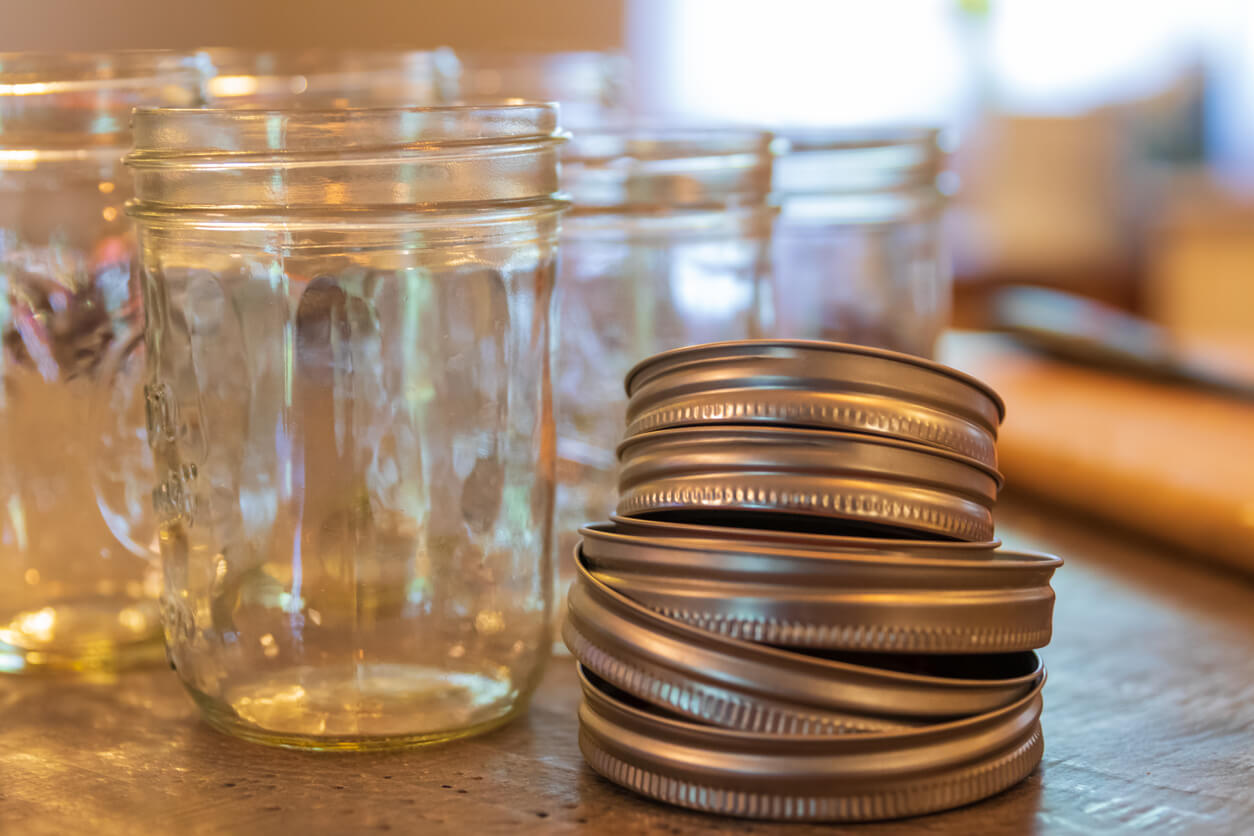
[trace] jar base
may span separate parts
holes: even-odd
[[[40,608],[0,616],[0,674],[116,670],[160,663],[165,659],[158,604],[154,601],[92,599],[84,601],[56,602]]]
[[[525,709],[530,690],[520,694],[509,678],[391,662],[327,667],[294,667],[228,689],[222,698],[215,698],[189,688],[207,723],[217,730],[248,741],[284,748],[331,751],[373,751],[409,748],[433,744],[482,733],[504,724]]]

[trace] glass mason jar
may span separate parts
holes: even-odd
[[[360,749],[414,745],[475,733],[501,723],[525,706],[549,652],[552,608],[551,531],[554,467],[549,328],[559,216],[567,204],[556,196],[559,135],[551,104],[489,108],[367,109],[331,111],[140,110],[135,113],[135,199],[128,209],[136,221],[148,322],[148,435],[159,476],[154,492],[164,569],[163,616],[170,660],[211,725],[248,739],[293,747]]]
[[[943,197],[937,186],[943,179],[943,159],[936,130],[867,131],[814,131],[789,135],[775,165],[775,188],[781,209],[773,243],[775,328],[778,336],[832,340],[870,345],[928,357],[949,320],[952,288],[951,269],[942,236]]]
[[[469,101],[507,97],[560,103],[563,126],[579,131],[624,123],[628,117],[630,105],[630,62],[625,55],[615,52],[580,51],[564,52],[493,52],[459,51],[456,56],[460,67],[459,94]]]
[[[238,108],[308,108],[428,106],[451,103],[457,99],[459,63],[451,50],[359,49],[252,50],[240,48],[209,48],[200,53],[206,72],[206,98],[211,105]]]
[[[664,130],[577,133],[563,154],[563,185],[575,203],[563,228],[557,361],[558,485],[557,513],[559,582],[564,592],[574,574],[573,551],[581,525],[604,519],[616,506],[616,450],[625,428],[624,374],[638,361],[654,353],[689,344],[769,335],[769,241],[775,210],[768,202],[771,179],[771,134],[737,130]]]
[[[143,440],[143,312],[131,268],[134,244],[122,207],[131,190],[121,159],[130,144],[129,117],[134,105],[195,103],[199,80],[191,58],[156,51],[93,54],[39,53],[0,54],[0,394],[0,672],[117,667],[161,659],[155,548],[147,499],[152,459]]]

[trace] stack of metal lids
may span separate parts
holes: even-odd
[[[642,795],[697,810],[762,819],[852,821],[917,815],[970,803],[1005,789],[1028,775],[1041,759],[1042,662],[1034,651],[1049,642],[1054,595],[1049,582],[1061,559],[1041,554],[1002,551],[993,536],[992,508],[1002,483],[994,444],[1005,406],[991,389],[969,376],[917,358],[865,347],[804,341],[747,341],[689,347],[659,354],[637,365],[628,375],[627,437],[620,447],[619,505],[610,522],[583,528],[563,637],[581,665],[580,747],[593,770]]]

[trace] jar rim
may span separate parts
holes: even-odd
[[[627,157],[644,161],[729,155],[756,154],[771,155],[775,136],[770,131],[741,127],[683,126],[658,126],[642,125],[601,128],[575,134],[563,155],[564,161],[579,162],[602,161],[620,157]]]
[[[950,138],[938,127],[900,125],[852,127],[813,126],[780,130],[776,149],[777,157],[774,186],[777,198],[786,203],[793,198],[846,197],[908,193],[928,196],[929,200],[944,193],[952,176],[944,174]],[[877,210],[871,216],[886,214]]]
[[[793,152],[870,149],[897,146],[918,146],[939,151],[944,150],[944,132],[940,127],[924,125],[892,125],[888,126],[852,126],[848,127],[818,126],[785,127],[777,130],[782,151]]]
[[[290,105],[316,110],[317,105],[305,105],[311,101],[323,102],[323,106],[371,103],[377,105],[439,104],[449,101],[455,94],[455,85],[460,73],[456,55],[447,47],[420,49],[396,46],[373,49],[353,47],[318,47],[263,49],[218,46],[201,48],[198,53],[208,75],[205,86],[207,100],[252,109]]]
[[[415,48],[396,46],[373,48],[343,47],[294,47],[254,49],[234,46],[206,46],[197,50],[217,71],[228,74],[284,74],[288,72],[315,73],[334,73],[341,69],[344,62],[352,63],[352,68],[393,68],[398,62],[431,61],[455,57],[449,47]]]
[[[386,207],[422,207],[463,205],[550,197],[558,190],[557,171],[558,146],[566,137],[557,127],[557,106],[549,104],[492,106],[372,107],[326,110],[295,107],[273,110],[222,108],[137,108],[132,118],[134,150],[124,158],[134,175],[136,201],[142,204],[164,208],[211,207],[242,214],[265,206],[291,212],[335,206],[380,212]]]
[[[138,83],[149,85],[158,80],[198,78],[200,73],[194,53],[161,49],[137,49],[131,50],[77,51],[20,51],[0,52],[0,97],[27,96],[74,92],[105,87],[120,87]]]
[[[229,155],[233,160],[247,154],[263,154],[269,157],[314,153],[351,153],[365,151],[399,151],[428,152],[446,148],[535,146],[564,142],[565,134],[558,129],[556,104],[531,102],[525,103],[500,103],[488,106],[456,105],[322,109],[294,107],[255,109],[224,107],[138,107],[133,113],[134,149],[126,161],[135,167],[171,162],[194,164],[214,156]]]
[[[178,117],[200,114],[220,119],[228,117],[238,121],[249,121],[268,116],[283,116],[302,121],[312,122],[343,114],[374,114],[425,113],[483,111],[518,112],[534,111],[538,113],[550,112],[556,116],[557,104],[552,102],[502,100],[492,104],[458,104],[387,106],[359,106],[318,108],[284,107],[261,109],[242,109],[225,106],[184,107],[144,106],[135,108],[135,114],[161,114]]]
[[[764,204],[770,192],[773,157],[773,134],[767,131],[740,127],[638,125],[601,129],[575,135],[562,154],[563,187],[574,196],[577,212],[588,209],[601,210],[613,208],[629,213],[649,213],[660,209],[703,208]]]

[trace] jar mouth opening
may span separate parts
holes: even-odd
[[[490,106],[451,105],[402,107],[356,107],[331,109],[292,107],[266,109],[163,107],[138,107],[133,114],[134,150],[126,160],[134,167],[180,163],[205,166],[211,158],[234,160],[253,155],[279,159],[300,155],[359,156],[368,152],[418,154],[446,149],[500,148],[509,149],[554,145],[566,139],[557,126],[557,106],[549,103],[500,103]]]
[[[776,198],[786,203],[793,198],[811,200],[843,198],[856,201],[879,200],[893,194],[904,200],[938,199],[954,189],[953,175],[945,171],[949,143],[943,131],[935,127],[902,126],[883,128],[800,128],[780,131],[774,182]],[[868,211],[871,216],[882,214],[882,209],[855,208],[838,211],[855,215]],[[829,208],[814,206],[796,206],[804,212],[828,212]]]

